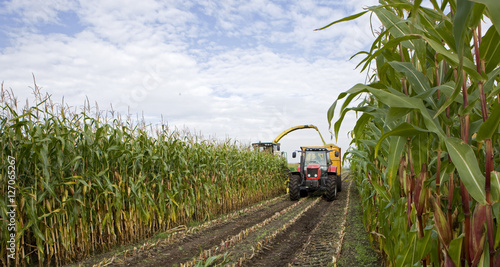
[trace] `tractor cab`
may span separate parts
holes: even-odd
[[[279,153],[280,149],[280,145],[279,143],[269,142],[260,142],[256,143],[252,143],[252,148],[253,146],[254,151],[271,153],[272,154]]]

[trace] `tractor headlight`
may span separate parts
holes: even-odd
[[[319,175],[315,174],[314,177],[317,177]]]

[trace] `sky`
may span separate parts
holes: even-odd
[[[33,100],[33,74],[42,92],[50,94],[54,102],[63,102],[76,108],[82,108],[87,97],[93,107],[97,103],[100,110],[114,110],[121,113],[143,116],[146,122],[155,125],[163,121],[172,128],[187,129],[208,138],[237,140],[244,144],[261,141],[271,141],[284,130],[297,125],[312,124],[317,126],[328,143],[334,143],[346,151],[351,143],[347,133],[355,126],[356,116],[352,113],[345,117],[338,140],[332,139],[328,127],[327,110],[340,94],[358,83],[366,83],[366,74],[355,68],[362,58],[349,59],[357,52],[368,49],[375,38],[369,23],[379,24],[367,14],[354,21],[339,24],[322,31],[313,31],[341,18],[360,12],[367,6],[377,5],[377,0],[273,0],[226,0],[222,1],[150,0],[87,0],[83,1],[61,0],[12,0],[0,2],[0,79],[5,89],[12,90],[21,104]],[[282,150],[288,152],[290,162],[299,161],[290,155],[301,146],[322,144],[318,134],[311,129],[292,132],[280,141]]]

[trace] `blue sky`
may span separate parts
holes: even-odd
[[[312,31],[342,17],[362,11],[363,7],[377,4],[376,0],[349,1],[341,0],[270,1],[266,0],[187,1],[181,0],[159,1],[92,0],[88,1],[50,0],[40,1],[14,0],[0,2],[0,80],[4,82],[4,88],[11,89],[23,104],[26,98],[32,100],[32,73],[43,92],[51,94],[54,102],[64,101],[75,108],[83,106],[86,96],[102,110],[114,109],[121,113],[143,114],[147,121],[154,124],[163,119],[169,126],[199,132],[206,137],[229,138],[245,142],[270,141],[282,131],[292,126],[304,124],[316,124],[325,137],[329,137],[326,112],[339,93],[365,80],[365,75],[354,69],[360,59],[348,60],[351,56],[361,50],[367,50],[374,38],[371,32],[369,16],[320,31]],[[302,145],[318,145],[322,142],[312,129],[292,133],[280,141],[288,154]],[[349,143],[347,133],[355,124],[355,117],[352,113],[346,120],[338,144],[346,151]]]

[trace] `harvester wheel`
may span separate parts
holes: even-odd
[[[337,190],[338,192],[342,192],[342,180],[341,175],[337,175],[336,178],[337,176]]]
[[[335,175],[330,175],[326,181],[326,189],[325,196],[327,201],[332,201],[336,199],[337,195],[337,176]]]
[[[296,174],[292,174],[290,178],[289,189],[289,194],[290,200],[295,201],[300,199],[300,185],[301,179],[300,175]]]

